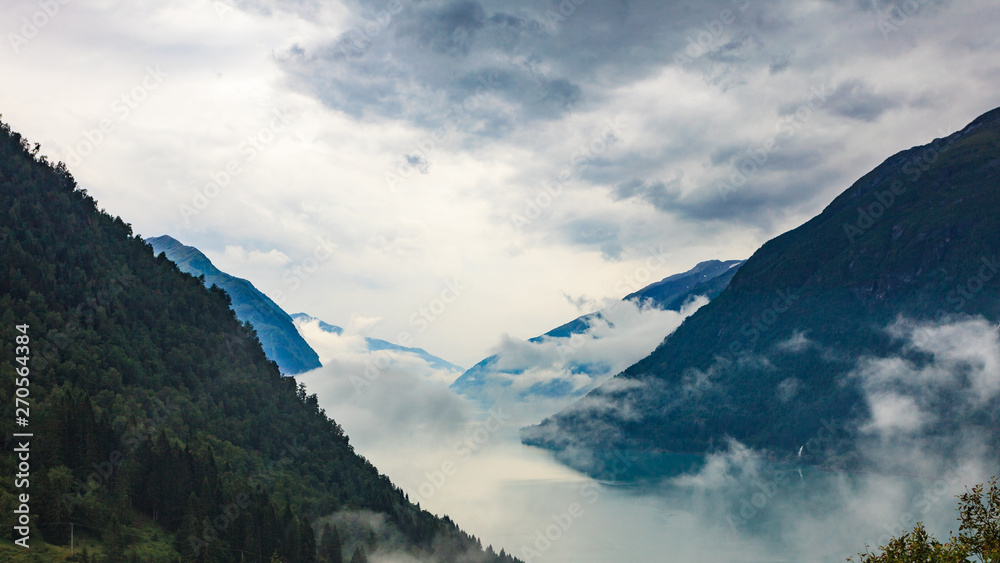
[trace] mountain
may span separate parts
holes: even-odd
[[[710,301],[725,289],[744,261],[740,260],[719,261],[712,260],[699,263],[689,271],[673,275],[626,296],[623,300],[634,300],[651,301],[658,309],[679,311],[684,304],[695,296],[706,296]]]
[[[996,442],[1000,407],[993,391],[1000,382],[992,356],[1000,298],[1000,109],[987,113],[951,136],[896,154],[856,182],[811,221],[766,243],[741,267],[722,294],[688,318],[658,349],[579,401],[538,425],[522,429],[522,442],[556,450],[564,461],[600,470],[600,452],[619,449],[698,453],[722,448],[730,438],[777,455],[795,455],[816,463],[849,463],[860,442],[870,438],[900,439],[912,431],[948,445],[950,438],[979,432]]]
[[[461,372],[465,369],[431,354],[420,348],[411,348],[402,346],[383,340],[365,337],[368,352],[387,350],[413,355],[423,360],[433,369],[444,370],[455,372]],[[316,321],[321,329],[326,332],[339,335],[343,334],[343,328],[328,323],[304,313],[297,313],[290,315],[296,325]]]
[[[3,446],[0,462],[11,477],[0,483],[0,561],[62,561],[68,557],[71,529],[78,554],[68,560],[170,562],[317,561],[319,547],[344,554],[381,552],[388,559],[511,563],[513,558],[487,550],[448,519],[434,516],[413,503],[369,462],[357,454],[339,425],[319,409],[317,397],[280,372],[264,353],[253,327],[234,316],[229,295],[217,286],[209,289],[132,233],[130,225],[97,209],[96,201],[79,188],[64,164],[52,165],[27,140],[0,123],[0,279],[0,338],[17,357],[0,364],[6,382],[0,393],[11,414],[0,422]],[[339,527],[339,543],[324,534],[328,525]],[[15,426],[15,385],[23,413]],[[30,549],[14,546],[15,537],[29,542]],[[20,462],[25,478],[14,480]]]
[[[526,362],[513,358],[525,347],[508,348],[481,361],[460,376],[450,387],[457,392],[485,403],[492,403],[502,396],[520,401],[530,397],[557,398],[578,396],[593,388],[618,363],[613,350],[591,354],[581,353],[582,349],[611,334],[593,332],[600,328],[613,332],[616,326],[636,319],[636,315],[620,315],[629,308],[616,304],[608,309],[585,315],[527,341],[528,345],[535,345],[535,353],[526,352]],[[679,312],[698,295],[712,299],[725,288],[743,262],[738,260],[724,261],[713,260],[699,263],[692,270],[670,276],[626,296],[621,300],[637,307]],[[638,353],[645,354],[675,327],[667,319],[659,334],[653,334],[652,345]],[[551,372],[547,377],[537,377],[540,370]],[[573,335],[587,335],[590,330],[589,337],[573,339]],[[641,356],[629,357],[628,363],[632,363]]]
[[[167,235],[147,239],[155,254],[165,253],[167,258],[176,264],[181,271],[197,277],[204,276],[205,286],[217,285],[230,295],[237,318],[252,325],[257,333],[267,357],[276,362],[283,374],[294,375],[320,367],[320,361],[317,354],[298,333],[291,317],[269,298],[254,287],[249,281],[232,276],[217,269],[207,257],[196,248],[184,245]]]

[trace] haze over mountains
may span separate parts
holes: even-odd
[[[700,263],[689,271],[669,276],[629,295],[601,310],[581,316],[542,335],[522,342],[505,337],[499,351],[469,369],[451,385],[452,389],[486,404],[523,401],[533,397],[539,399],[571,398],[590,391],[605,378],[618,372],[647,354],[688,315],[723,290],[743,262],[713,260]]]
[[[411,355],[421,359],[434,369],[460,373],[465,370],[461,367],[431,354],[421,348],[406,347],[383,340],[363,336],[368,352],[388,351]],[[324,332],[338,336],[344,334],[344,330],[341,326],[332,325],[321,320],[303,313],[297,313],[290,315],[298,328],[306,324],[313,323]]]
[[[247,280],[235,277],[220,270],[197,248],[185,245],[167,235],[148,239],[155,254],[163,253],[183,271],[195,276],[203,276],[206,287],[217,285],[228,293],[232,300],[232,306],[238,318],[253,325],[268,357],[277,363],[283,374],[296,375],[321,367],[320,358],[299,332],[299,326],[315,321],[322,330],[339,335],[343,333],[343,329],[302,313],[290,315]],[[432,355],[421,349],[404,347],[383,340],[365,337],[368,352],[389,351],[413,355],[421,359],[434,369],[458,373],[462,372],[463,368]]]
[[[852,466],[862,444],[918,439],[933,441],[942,452],[968,446],[967,437],[995,452],[1000,424],[1000,346],[995,328],[1000,317],[1000,228],[1000,110],[993,110],[951,136],[895,154],[836,198],[821,214],[800,227],[769,241],[745,263],[718,297],[692,315],[651,354],[560,413],[522,431],[523,442],[557,450],[564,461],[594,472],[602,472],[601,451],[616,449],[702,453],[724,449],[732,438],[752,448],[821,463]]]
[[[94,199],[78,186],[66,166],[36,155],[27,140],[0,123],[0,245],[3,258],[0,274],[0,336],[9,343],[19,334],[31,353],[21,372],[32,414],[18,427],[11,416],[4,419],[4,467],[14,468],[12,433],[21,431],[22,448],[30,451],[30,489],[5,478],[0,489],[4,538],[14,532],[16,503],[23,504],[30,549],[0,543],[0,558],[6,561],[66,561],[71,541],[101,562],[256,561],[313,562],[322,559],[468,560],[484,563],[514,563],[515,558],[487,549],[448,520],[421,509],[355,450],[343,430],[293,378],[284,377],[262,349],[256,333],[235,317],[232,298],[217,285],[208,288],[132,233],[129,223],[98,210]]]
[[[147,239],[155,254],[165,253],[167,258],[176,264],[180,270],[196,277],[203,276],[206,287],[217,286],[225,290],[232,299],[232,306],[239,320],[252,324],[257,333],[267,357],[276,362],[283,374],[293,375],[317,368],[321,365],[317,354],[302,338],[294,326],[292,318],[268,297],[254,287],[252,283],[242,278],[238,278],[221,271],[197,248],[186,246],[167,235]]]
[[[1000,108],[1000,0],[155,0],[3,0],[0,70],[0,391],[0,563],[859,563],[1000,563],[1000,482],[1000,445]]]

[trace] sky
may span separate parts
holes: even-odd
[[[765,241],[808,220],[862,175],[896,152],[954,132],[1000,103],[1000,59],[997,55],[1000,4],[985,0],[711,0],[698,2],[601,0],[330,0],[6,0],[0,14],[3,119],[55,161],[65,161],[81,187],[145,238],[165,234],[199,248],[222,270],[250,280],[290,313],[301,311],[368,336],[420,347],[459,365],[472,366],[510,338],[530,338],[705,259],[746,259]]]

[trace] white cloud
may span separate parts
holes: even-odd
[[[289,257],[279,250],[275,249],[265,252],[257,250],[252,250],[248,252],[241,246],[227,245],[224,252],[226,260],[230,263],[239,262],[247,262],[266,267],[278,267],[286,265],[291,261]]]
[[[539,13],[531,3],[482,1],[484,24],[474,32],[448,28],[461,14],[448,14],[443,1],[408,3],[364,54],[345,62],[323,50],[385,6],[379,2],[248,1],[220,16],[211,0],[180,0],[119,4],[96,0],[75,0],[16,53],[7,45],[0,53],[6,81],[19,87],[0,90],[0,110],[7,121],[58,161],[90,142],[105,118],[113,126],[71,171],[84,188],[143,235],[169,234],[194,245],[287,306],[327,318],[382,317],[371,336],[391,341],[408,330],[419,344],[463,365],[477,361],[504,331],[520,339],[538,334],[577,312],[563,295],[621,299],[614,283],[646,261],[649,247],[668,246],[671,253],[659,274],[665,277],[706,259],[748,256],[764,241],[812,216],[847,186],[891,153],[958,129],[992,106],[998,80],[997,37],[988,27],[1000,8],[988,0],[927,4],[886,38],[877,30],[869,7],[855,2],[753,2],[708,53],[685,65],[673,60],[730,1],[705,2],[689,9],[672,2],[586,3],[556,31],[530,23]],[[747,153],[773,136],[816,86],[838,94],[812,115],[751,180],[724,200],[715,187]],[[393,192],[384,175],[428,142],[440,110],[465,100],[480,71],[495,72],[503,84],[426,152],[427,174],[415,173]],[[457,275],[471,290],[424,332],[415,331],[410,317]],[[181,211],[234,161],[240,169],[197,215],[184,218]],[[115,108],[158,66],[167,76],[123,117]],[[573,158],[620,116],[621,138],[587,161]],[[9,33],[40,8],[35,0],[13,0],[3,5]],[[510,219],[538,200],[545,204],[537,219],[518,230]],[[327,237],[336,249],[313,269],[316,237]],[[548,203],[543,185],[569,170],[565,188]],[[616,198],[617,188],[635,179],[644,188],[631,197]],[[243,142],[272,133],[250,160]],[[277,110],[288,118],[287,128],[268,132]],[[298,48],[319,63],[293,66]],[[242,253],[225,262],[226,247],[248,249]]]
[[[864,431],[877,432],[890,435],[895,432],[900,431],[910,433],[918,431],[928,422],[926,414],[922,412],[920,407],[914,398],[891,393],[881,395],[869,396],[869,402],[872,420],[862,428]]]
[[[568,387],[567,391],[560,393],[559,404],[595,388],[649,354],[690,315],[708,302],[707,298],[699,296],[686,305],[680,312],[663,310],[650,306],[643,306],[631,300],[606,303],[599,317],[592,317],[587,331],[567,337],[544,337],[539,341],[520,340],[505,336],[493,353],[498,357],[487,373],[496,384],[485,386],[485,394],[495,402],[506,404],[522,402],[545,401],[545,392],[531,394],[533,386],[559,383]],[[500,385],[505,380],[509,385]]]
[[[938,322],[918,322],[900,319],[888,328],[888,332],[903,344],[900,355],[862,358],[852,376],[861,381],[872,419],[861,429],[885,438],[899,434],[918,436],[927,425],[940,420],[949,420],[956,424],[968,413],[981,409],[1000,394],[1000,334],[993,330],[992,324],[981,317]]]

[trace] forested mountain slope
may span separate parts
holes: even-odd
[[[205,286],[217,285],[229,294],[237,318],[252,325],[268,357],[276,362],[284,375],[295,375],[321,366],[317,353],[308,345],[298,332],[291,317],[269,298],[258,290],[247,280],[233,276],[220,270],[197,248],[185,245],[167,235],[147,239],[155,254],[162,252],[184,272],[196,276],[204,276]]]
[[[5,124],[0,135],[0,338],[4,345],[0,377],[14,382],[16,326],[27,325],[30,353],[30,423],[15,428],[12,384],[0,386],[3,440],[2,473],[9,477],[17,473],[12,432],[31,432],[30,476],[31,550],[11,545],[15,504],[13,479],[5,478],[0,486],[0,560],[60,561],[66,554],[73,522],[77,551],[83,543],[101,561],[272,561],[317,561],[317,546],[324,547],[324,561],[355,552],[404,551],[430,561],[513,561],[487,552],[448,520],[421,510],[371,464],[355,453],[342,429],[319,408],[316,400],[267,359],[252,328],[236,319],[228,296],[220,289],[209,290],[133,234],[126,222],[97,210],[95,201],[76,185],[65,165],[54,166]],[[342,532],[336,550],[319,535],[333,513],[388,521],[392,534]]]
[[[934,341],[913,342],[928,327],[963,322],[985,335],[1000,317],[1000,111],[994,109],[953,135],[894,155],[841,194],[817,218],[764,244],[740,269],[719,296],[690,317],[650,355],[562,412],[521,432],[524,442],[567,452],[621,448],[698,453],[722,447],[729,436],[757,448],[792,456],[824,435],[824,422],[837,424],[837,440],[826,440],[821,452],[805,448],[805,453],[827,458],[845,453],[858,435],[874,422],[875,387],[888,394],[913,382],[898,380],[904,368],[920,376],[924,367],[949,358],[933,351]],[[979,402],[962,399],[976,373],[997,380],[987,353],[984,360],[954,361],[955,383],[933,396],[912,401],[910,411],[928,415],[921,430],[946,439],[978,428],[996,438],[1000,411],[996,397]],[[866,378],[864,369],[896,357],[900,372],[881,382]]]

